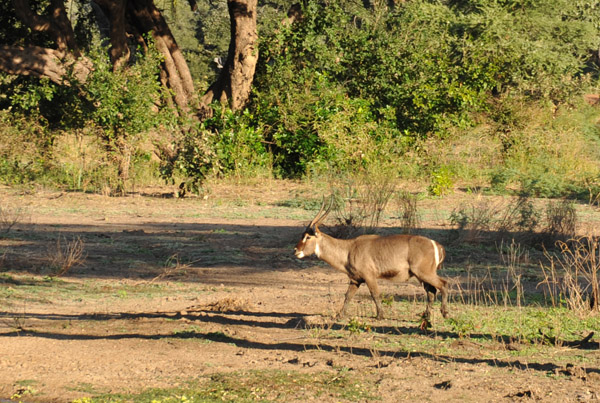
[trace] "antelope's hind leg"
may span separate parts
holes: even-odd
[[[424,276],[420,278],[428,295],[428,303],[426,312],[430,312],[429,311],[435,299],[436,292],[439,290],[441,295],[441,312],[443,317],[446,318],[448,317],[447,306],[447,280],[444,279],[436,275],[431,275],[427,276]],[[430,297],[430,293],[432,294]]]
[[[433,286],[430,284],[424,281],[423,285],[427,295],[427,302],[426,309],[422,316],[428,320],[430,319],[431,308],[435,300],[437,289]]]
[[[441,311],[442,315],[444,318],[448,318],[447,301],[448,297],[447,286],[447,282],[444,278],[440,278],[441,283],[442,282],[443,286],[439,289],[441,294]]]

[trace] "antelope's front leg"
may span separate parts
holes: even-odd
[[[350,282],[347,291],[346,291],[344,303],[342,308],[340,312],[338,313],[337,318],[341,318],[345,316],[346,315],[346,311],[350,301],[354,296],[362,283],[354,280],[350,280]]]
[[[381,303],[381,296],[379,291],[377,282],[375,278],[365,280],[377,309],[377,319],[384,319],[383,307]]]

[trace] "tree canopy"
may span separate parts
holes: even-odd
[[[514,0],[304,1],[296,5],[289,1],[225,1],[181,3],[155,0],[78,0],[67,4],[60,0],[13,0],[1,6],[0,62],[2,94],[0,109],[30,121],[34,114],[43,125],[44,147],[56,147],[57,131],[95,132],[121,173],[149,152],[159,158],[158,168],[163,177],[198,185],[206,175],[253,175],[262,170],[280,178],[375,170],[445,182],[453,178],[482,181],[497,189],[526,188],[540,195],[554,188],[557,194],[577,193],[598,180],[598,156],[593,150],[599,137],[593,121],[594,109],[580,102],[583,94],[596,92],[600,38],[599,2],[595,0]],[[557,156],[576,164],[559,142],[568,137],[584,151],[581,168],[567,168],[574,175],[557,173]],[[456,156],[457,145],[470,142],[473,149]],[[564,116],[568,113],[581,117],[578,125]],[[14,161],[4,155],[5,166],[14,166]],[[20,134],[24,127],[11,125]],[[43,161],[51,160],[46,150]]]

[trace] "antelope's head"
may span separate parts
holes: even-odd
[[[319,211],[304,231],[300,240],[294,250],[295,256],[300,259],[313,254],[319,255],[319,242],[322,237],[322,234],[318,227],[319,225],[325,218],[328,215],[333,203],[333,199],[330,203],[328,208],[324,212],[325,204],[325,200],[323,203]]]

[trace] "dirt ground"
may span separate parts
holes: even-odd
[[[62,402],[103,393],[131,393],[154,387],[169,388],[216,373],[253,369],[277,369],[311,374],[345,369],[372,386],[377,397],[386,402],[412,400],[439,401],[600,401],[600,356],[597,343],[590,348],[558,347],[532,359],[509,355],[510,346],[485,344],[463,339],[450,332],[436,332],[436,323],[442,321],[437,304],[431,331],[420,331],[417,313],[423,302],[416,299],[414,312],[403,312],[391,307],[391,319],[375,320],[373,304],[365,287],[359,291],[351,313],[370,325],[370,332],[355,334],[343,329],[348,320],[334,321],[332,316],[340,307],[347,284],[346,276],[311,258],[299,262],[292,254],[295,241],[314,212],[280,202],[300,199],[306,191],[299,185],[275,182],[252,186],[224,186],[203,197],[178,200],[153,192],[120,198],[78,193],[0,189],[1,206],[16,217],[14,226],[0,238],[0,288],[4,297],[0,302],[0,401]],[[74,265],[60,280],[47,280],[54,251],[77,238],[82,239],[86,249],[82,265]],[[422,295],[421,286],[412,283],[397,285],[382,283],[382,291],[399,299]],[[586,358],[575,364],[561,357],[564,351]],[[411,338],[421,340],[413,346],[408,344]],[[318,400],[338,400],[321,396]]]

